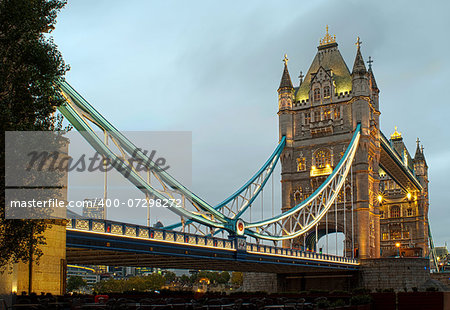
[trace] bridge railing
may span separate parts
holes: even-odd
[[[257,253],[271,255],[286,256],[296,258],[304,258],[308,259],[324,261],[341,263],[350,264],[358,264],[358,260],[350,258],[339,256],[308,251],[297,249],[283,248],[266,245],[247,243],[246,250],[250,253]]]
[[[95,232],[101,234],[108,234],[143,239],[149,239],[159,241],[178,243],[197,246],[208,247],[227,250],[234,250],[234,244],[231,240],[206,236],[198,235],[176,231],[172,231],[144,226],[104,220],[98,219],[71,219],[67,224],[67,229]]]
[[[225,250],[236,251],[236,245],[233,239],[226,239],[209,236],[198,235],[177,231],[173,231],[138,225],[99,219],[70,219],[67,224],[67,229],[74,230],[92,232],[102,234],[114,235],[131,238],[167,242],[195,246],[207,247],[216,249]],[[248,253],[289,257],[300,259],[304,259],[357,265],[359,260],[344,257],[301,250],[297,249],[284,248],[261,244],[246,243],[245,250]]]

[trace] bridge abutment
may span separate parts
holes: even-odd
[[[243,276],[243,290],[246,292],[257,292],[276,293],[281,291],[281,286],[280,275],[273,273],[245,272]]]
[[[414,288],[419,288],[430,278],[429,259],[427,258],[381,258],[377,259],[362,259],[359,274],[360,278],[359,279],[360,286],[374,291],[376,290],[393,289],[396,291],[404,291],[404,289],[410,291]]]

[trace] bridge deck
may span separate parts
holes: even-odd
[[[235,240],[230,240],[171,231],[167,231],[141,226],[94,219],[86,220],[75,219],[70,221],[67,228],[67,262],[73,264],[80,264],[134,266],[148,266],[164,268],[225,270],[271,272],[279,273],[302,272],[316,270],[355,270],[359,268],[359,262],[353,259],[336,256],[256,244],[242,244],[238,250]]]

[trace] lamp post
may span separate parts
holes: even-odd
[[[394,245],[397,247],[398,257],[400,257],[400,245],[402,245],[398,242]]]

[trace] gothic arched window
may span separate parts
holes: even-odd
[[[396,218],[400,217],[400,207],[398,206],[394,206],[392,207],[391,208],[390,213],[390,217],[392,218]]]
[[[297,190],[294,194],[294,200],[296,204],[297,204],[303,200],[303,196],[302,189],[300,186],[299,190]]]
[[[331,165],[331,152],[327,149],[321,149],[316,152],[315,155],[314,160],[315,158],[315,164],[316,168],[324,168],[328,165]]]
[[[319,88],[315,88],[314,91],[314,98],[313,96],[314,101],[320,101],[320,90]]]
[[[415,214],[414,210],[412,208],[408,208],[407,211],[407,216],[414,216]]]
[[[330,87],[329,86],[325,86],[324,89],[323,93],[324,97],[325,98],[329,98],[331,93],[330,91]]]
[[[300,157],[298,158],[297,159],[297,171],[305,171],[306,169],[306,159],[304,157]]]

